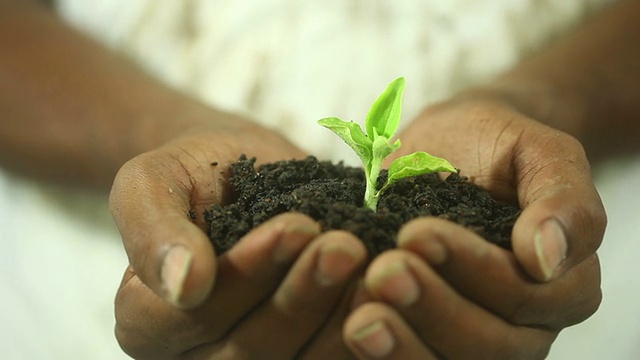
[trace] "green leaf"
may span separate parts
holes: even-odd
[[[372,146],[373,155],[373,159],[377,160],[381,163],[385,158],[398,149],[402,145],[399,139],[394,142],[396,143],[390,144],[388,138],[381,136],[379,136],[374,139]]]
[[[356,123],[344,121],[338,118],[332,117],[319,120],[319,124],[331,130],[341,138],[355,151],[363,162],[366,179],[365,197],[364,202],[369,209],[376,210],[380,194],[391,184],[403,178],[434,172],[454,172],[458,171],[447,161],[423,152],[419,152],[396,159],[390,166],[387,183],[377,190],[377,180],[382,166],[383,160],[401,146],[400,140],[390,143],[398,127],[401,115],[402,97],[405,86],[405,81],[402,77],[393,81],[374,103],[367,116],[365,124],[366,132]]]
[[[330,117],[319,120],[318,124],[327,128],[343,139],[343,141],[349,145],[356,153],[364,163],[369,163],[373,155],[372,150],[373,145],[371,139],[365,134],[360,125],[352,121],[345,121],[335,117]]]
[[[389,167],[388,174],[387,186],[403,178],[436,172],[456,172],[456,168],[446,160],[429,154],[425,152],[417,152],[412,154],[401,157],[393,161]]]
[[[373,139],[377,136],[383,136],[389,139],[393,137],[398,127],[401,115],[402,101],[402,97],[405,86],[405,79],[401,77],[389,84],[385,91],[377,99],[372,106],[367,116],[365,121],[367,133],[369,138]]]

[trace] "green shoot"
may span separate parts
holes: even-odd
[[[400,140],[390,143],[397,130],[401,116],[402,98],[405,86],[405,80],[401,77],[392,82],[374,103],[367,116],[365,122],[366,132],[356,123],[352,121],[344,121],[335,117],[320,119],[318,123],[334,132],[354,150],[363,163],[366,180],[366,186],[364,202],[367,207],[375,211],[381,193],[393,183],[403,178],[436,172],[456,172],[456,170],[447,160],[433,156],[425,152],[418,152],[401,157],[393,161],[389,167],[387,181],[381,188],[377,188],[377,182],[381,169],[383,160],[401,146]]]

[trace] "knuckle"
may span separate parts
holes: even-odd
[[[157,338],[153,337],[154,332],[149,320],[149,312],[142,308],[139,301],[140,295],[140,284],[134,276],[120,286],[117,292],[114,304],[115,306],[115,325],[114,332],[116,340],[124,352],[133,358],[138,359],[161,359],[166,358],[171,354],[169,344],[164,343]]]
[[[136,321],[131,317],[125,309],[126,307],[127,292],[126,287],[122,287],[118,292],[116,296],[115,307],[115,338],[122,350],[131,357],[137,359],[144,359],[147,355],[147,349],[141,345],[149,342],[144,339],[142,339],[138,331],[135,330],[136,326],[135,325]]]
[[[582,217],[584,223],[579,225],[584,225],[588,229],[592,229],[595,241],[590,250],[594,250],[598,248],[603,240],[604,234],[608,221],[604,207],[601,201],[589,202],[582,207],[583,212]]]
[[[119,322],[116,322],[115,333],[116,340],[121,348],[126,354],[135,359],[144,359],[146,356],[146,352],[141,349],[139,345],[140,341],[139,337],[130,331]]]
[[[600,286],[600,268],[597,256],[595,254],[590,257],[572,269],[560,279],[554,281],[561,282],[557,286],[552,283],[539,285],[525,288],[504,318],[511,324],[522,326],[530,326],[555,331],[582,322],[594,314],[602,303],[602,290]],[[579,292],[573,291],[578,285],[581,290]]]
[[[551,345],[558,333],[545,331],[537,329],[517,329],[519,330],[509,332],[503,339],[496,339],[495,344],[497,344],[493,351],[488,350],[486,359],[502,359],[525,360],[536,360],[545,359],[550,351]]]
[[[594,254],[576,267],[573,271],[575,272],[575,277],[582,279],[581,291],[573,296],[569,309],[565,312],[565,316],[558,318],[556,328],[561,328],[577,324],[585,320],[594,314],[598,309],[602,301],[603,295],[600,283],[600,267],[597,255]]]
[[[274,305],[278,312],[285,318],[297,321],[314,322],[320,322],[327,316],[327,305],[322,302],[308,301],[300,293],[292,283],[291,285],[283,285],[281,289],[274,299]]]
[[[269,360],[271,357],[266,354],[260,354],[250,347],[248,346],[244,346],[234,341],[226,341],[218,350],[213,358],[223,360],[243,360],[260,359]]]
[[[508,312],[506,318],[510,323],[519,325],[524,324],[530,323],[535,317],[538,312],[537,310],[536,312],[537,306],[534,304],[538,302],[538,295],[535,290],[531,290],[530,288],[526,288],[520,296],[518,301],[514,302],[510,312]]]
[[[116,340],[123,351],[132,358],[140,360],[149,359],[168,359],[169,350],[167,346],[156,342],[155,340],[147,338],[138,331],[136,331],[134,326],[121,319],[117,319],[114,333]]]

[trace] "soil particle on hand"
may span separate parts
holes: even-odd
[[[443,180],[436,173],[399,180],[383,192],[376,213],[363,206],[365,179],[362,169],[318,160],[312,156],[299,160],[291,160],[265,164],[255,168],[255,160],[243,156],[229,168],[232,174],[229,179],[234,192],[229,203],[212,206],[204,212],[209,235],[219,255],[230,248],[253,228],[279,214],[287,212],[297,212],[305,214],[318,221],[323,230],[340,229],[352,232],[363,241],[371,256],[395,247],[396,236],[402,225],[414,218],[425,216],[434,216],[452,221],[470,229],[489,241],[509,250],[511,231],[520,211],[516,206],[501,203],[493,199],[490,194],[457,174],[451,174]],[[382,171],[379,182],[386,181],[386,171]]]

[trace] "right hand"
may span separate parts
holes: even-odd
[[[192,208],[199,214],[210,204],[223,202],[228,190],[225,169],[243,153],[259,155],[262,162],[302,157],[303,153],[277,135],[260,128],[242,125],[234,129],[191,129],[160,148],[136,157],[124,165],[116,177],[110,199],[110,205],[130,261],[116,299],[116,334],[121,347],[133,357],[158,359],[191,358],[290,358],[302,350],[312,336],[321,333],[313,348],[334,347],[343,355],[349,354],[340,339],[341,321],[327,321],[339,301],[346,302],[345,290],[357,270],[366,261],[366,250],[354,236],[340,232],[319,233],[319,226],[306,216],[287,213],[271,220],[248,234],[233,248],[218,258],[202,227],[188,219],[187,213]],[[278,337],[266,337],[265,331],[278,333]],[[334,330],[320,330],[325,325]]]
[[[211,294],[202,305],[189,309],[178,308],[160,298],[143,283],[130,266],[127,270],[116,300],[117,337],[125,352],[137,359],[291,359],[302,354],[305,359],[320,359],[328,355],[331,359],[352,358],[340,336],[353,294],[353,280],[366,258],[366,251],[360,241],[353,236],[343,232],[328,232],[320,234],[318,224],[304,215],[288,213],[271,219],[248,234],[237,244],[218,258],[216,284]]]

